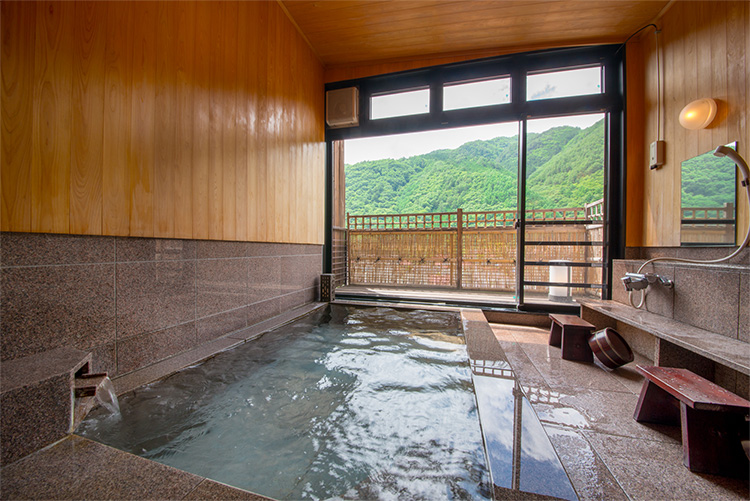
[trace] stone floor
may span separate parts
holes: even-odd
[[[271,501],[267,498],[130,454],[75,435],[71,435],[57,443],[31,454],[1,469],[0,499],[7,500],[35,499],[40,500],[78,500],[82,499],[101,500],[226,500]]]
[[[750,493],[748,481],[693,473],[683,466],[679,427],[640,424],[632,418],[643,379],[635,370],[635,364],[652,365],[648,360],[637,355],[635,362],[611,372],[592,364],[561,360],[560,349],[548,345],[548,331],[544,329],[504,324],[490,324],[493,330],[556,450],[581,500],[702,500],[747,499]]]

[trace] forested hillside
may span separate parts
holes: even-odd
[[[461,208],[470,211],[514,209],[517,198],[518,138],[514,136],[470,142],[451,150],[441,150],[408,158],[368,161],[346,166],[346,210],[352,214],[448,212]],[[554,128],[539,134],[529,134],[527,162],[528,208],[576,207],[600,199],[603,187],[604,127],[601,121],[586,129],[566,126]]]

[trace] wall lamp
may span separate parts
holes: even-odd
[[[682,126],[687,129],[692,130],[704,129],[712,122],[716,115],[717,109],[717,105],[716,101],[710,98],[703,98],[691,102],[684,107],[680,113],[679,117],[679,121]]]

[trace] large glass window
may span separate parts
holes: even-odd
[[[371,118],[352,128],[327,128],[331,166],[345,181],[333,186],[338,218],[333,218],[327,244],[343,263],[338,281],[357,287],[397,288],[401,298],[439,298],[444,293],[427,289],[449,290],[470,301],[481,301],[488,293],[494,304],[515,304],[522,308],[557,311],[584,298],[608,298],[611,259],[622,256],[624,240],[620,186],[623,140],[622,52],[615,45],[537,52],[451,64],[328,84],[328,90],[356,85],[361,91],[363,112]]]
[[[569,303],[582,298],[601,298],[602,284],[604,225],[605,114],[594,114],[531,120],[527,121],[526,168],[526,198],[524,292],[528,303]]]

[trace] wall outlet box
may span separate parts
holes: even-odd
[[[658,140],[651,143],[650,148],[650,169],[655,169],[664,164],[665,162],[665,141],[661,140]]]

